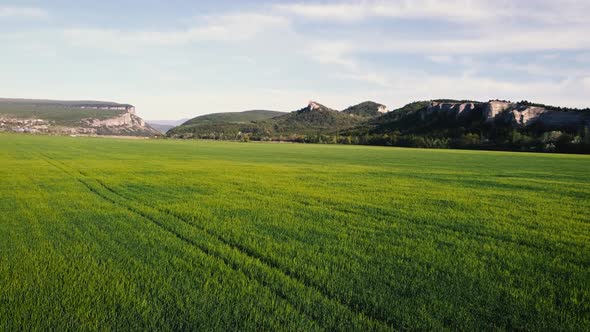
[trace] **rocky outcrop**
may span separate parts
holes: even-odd
[[[540,120],[541,115],[547,112],[544,108],[536,107],[519,107],[512,104],[503,114],[504,119],[517,125],[518,126],[527,126],[536,122]]]
[[[160,132],[145,123],[146,122],[142,119],[133,113],[135,112],[130,110],[116,117],[105,119],[82,119],[82,127],[88,127],[96,130],[96,134],[123,135],[132,135],[151,136],[160,134]]]
[[[336,111],[334,110],[329,108],[319,103],[314,101],[310,101],[307,107],[301,110],[302,111]]]
[[[325,108],[324,106],[316,102],[312,101],[311,100],[308,104],[309,111],[310,110],[316,110],[320,109]]]
[[[474,112],[480,113],[485,123],[492,124],[499,122],[506,124],[510,124],[515,127],[527,127],[533,125],[538,125],[550,128],[569,127],[581,127],[590,123],[590,116],[586,113],[579,111],[561,111],[538,106],[532,106],[520,103],[514,103],[506,101],[493,100],[485,103],[479,102],[448,102],[432,101],[425,111],[421,115],[422,120],[424,120],[434,113],[438,114],[443,113],[458,119],[464,116],[479,116],[479,114],[474,114]]]
[[[389,109],[384,105],[370,101],[366,101],[357,105],[351,106],[341,112],[348,114],[352,116],[355,116],[371,118],[377,117],[389,112]]]
[[[461,103],[447,102],[442,102],[432,101],[426,111],[426,115],[434,113],[445,113],[456,117],[460,117],[463,115],[468,114],[475,110],[476,108],[482,106],[478,103],[472,102]]]
[[[502,113],[507,109],[511,107],[512,103],[503,101],[490,101],[485,105],[484,109],[484,113],[485,121],[489,123],[494,121],[494,120],[498,115]]]
[[[149,136],[160,135],[159,131],[146,124],[144,120],[136,115],[131,110],[116,117],[105,119],[85,119],[82,121],[85,127],[89,127],[96,130],[97,134],[120,135],[130,135]]]
[[[511,124],[516,127],[527,127],[532,125],[536,125],[548,128],[560,128],[564,127],[575,128],[581,128],[590,124],[590,116],[587,112],[568,110],[570,111],[562,110],[548,109],[544,107],[524,105],[519,103],[491,102],[489,104],[495,103],[497,105],[502,105],[497,108],[502,110],[500,112],[488,114],[485,122],[499,121]],[[488,107],[492,108],[493,106]]]
[[[4,131],[8,131],[24,133],[43,133],[48,131],[51,124],[47,121],[40,119],[33,118],[29,119],[19,119],[6,116],[0,116],[0,132]]]
[[[46,134],[89,135],[153,136],[161,133],[144,122],[145,121],[135,114],[135,109],[132,105],[124,104],[92,102],[67,102],[36,100],[20,100],[4,99],[4,102],[11,106],[10,110],[17,106],[21,109],[21,113],[9,114],[10,111],[6,111],[7,114],[0,114],[0,131]],[[61,121],[59,116],[53,116],[54,109],[61,114],[66,110],[71,113],[66,121]],[[97,117],[87,118],[82,117],[92,115]],[[37,114],[37,117],[32,117],[31,114]],[[100,114],[103,110],[108,113]]]
[[[84,119],[83,121],[87,126],[94,127],[104,127],[102,126],[111,127],[118,127],[122,126],[135,127],[145,127],[146,125],[143,119],[140,118],[131,112],[127,112],[117,117],[102,120],[100,119]]]

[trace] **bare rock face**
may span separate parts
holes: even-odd
[[[493,100],[485,103],[477,102],[456,102],[432,101],[425,111],[420,114],[423,121],[433,114],[445,114],[456,119],[470,115],[483,117],[484,122],[491,124],[498,122],[511,125],[514,127],[527,127],[533,125],[538,125],[549,128],[570,127],[580,127],[590,125],[590,115],[577,111],[567,111],[563,110],[547,109],[543,107],[526,105],[521,103],[514,103],[506,101]]]
[[[142,119],[132,113],[128,112],[116,117],[103,120],[97,119],[87,119],[83,120],[88,126],[93,127],[117,127],[122,126],[135,127],[133,126],[140,127],[144,127],[145,123]]]
[[[380,105],[378,108],[378,112],[384,114],[389,112],[390,111],[388,107],[384,105]]]
[[[135,116],[134,108],[130,108],[124,113],[116,117],[105,119],[86,119],[82,120],[83,127],[89,127],[95,130],[97,134],[126,135],[140,134],[141,136],[158,135],[158,131],[145,123],[145,121],[136,115]]]
[[[538,121],[540,116],[546,112],[548,112],[544,108],[536,107],[528,107],[522,108],[513,106],[506,114],[508,116],[508,120],[514,123],[518,126],[526,126],[534,123]]]
[[[52,124],[47,121],[40,119],[33,118],[29,119],[20,119],[14,118],[7,116],[0,116],[0,132],[4,131],[8,131],[24,133],[40,133],[47,132]]]
[[[496,117],[497,116],[502,113],[513,105],[513,103],[501,101],[495,101],[495,100],[487,103],[485,108],[484,109],[484,113],[485,121],[489,123],[489,122],[493,122]]]
[[[131,106],[124,106],[120,109],[116,109],[112,107],[106,108],[101,108],[92,105],[92,109],[98,109],[119,110],[124,112],[117,116],[110,118],[103,119],[91,118],[81,119],[79,125],[72,125],[56,124],[55,121],[48,121],[44,119],[30,118],[21,118],[13,116],[0,116],[0,131],[5,131],[25,133],[52,134],[83,135],[107,135],[130,136],[153,136],[161,134],[157,130],[146,124],[145,121],[135,114],[135,108]],[[91,108],[90,106],[84,106],[78,108]]]
[[[580,127],[586,125],[590,120],[587,114],[580,112],[571,111],[549,110],[543,107],[522,105],[517,103],[513,103],[496,101],[490,101],[485,109],[489,111],[485,114],[486,118],[486,122],[491,122],[499,120],[511,124],[516,127],[525,127],[537,124],[546,127],[556,128],[559,127]]]
[[[476,104],[472,102],[464,103],[460,103],[438,102],[434,101],[430,103],[430,104],[427,110],[427,114],[438,113],[442,112],[443,113],[457,117],[457,118],[461,116],[469,113],[475,110]]]
[[[311,110],[315,110],[323,108],[324,107],[320,104],[314,101],[310,101],[308,105],[308,108]]]

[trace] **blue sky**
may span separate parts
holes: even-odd
[[[530,100],[563,106],[584,107],[590,106],[590,2],[586,0],[474,0],[254,1],[149,1],[80,1],[10,1],[0,0],[0,89],[2,97],[110,100],[135,104],[140,115],[147,119],[176,119],[214,112],[240,111],[250,109],[296,110],[312,99],[338,110],[365,100],[373,100],[395,108],[412,101],[437,98]]]

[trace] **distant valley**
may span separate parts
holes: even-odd
[[[169,130],[182,124],[189,120],[190,119],[182,119],[178,120],[146,120],[146,123],[163,134],[164,134],[169,131]]]

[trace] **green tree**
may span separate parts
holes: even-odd
[[[590,144],[590,128],[585,126],[582,135],[582,142],[585,144]]]

